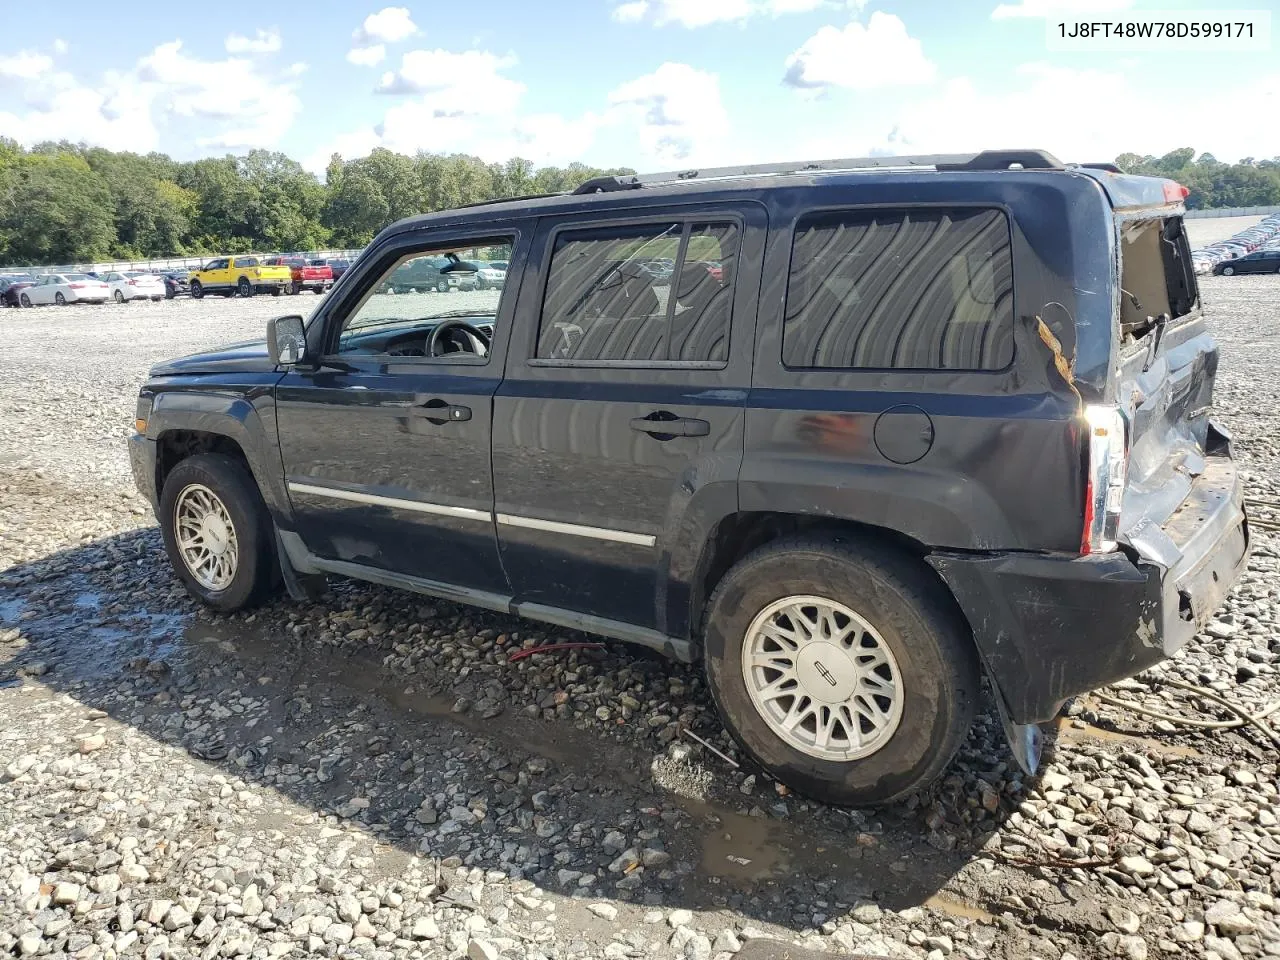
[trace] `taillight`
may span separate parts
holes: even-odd
[[[1115,551],[1124,492],[1126,487],[1128,451],[1126,421],[1118,407],[1104,405],[1087,405],[1085,411],[1085,419],[1088,431],[1088,460],[1086,466],[1086,484],[1081,551],[1083,555]]]
[[[83,283],[74,282],[68,284],[70,289],[82,289],[88,286],[87,284]]]
[[[1164,199],[1166,203],[1176,203],[1180,202],[1189,196],[1190,191],[1188,187],[1173,181],[1165,181],[1163,187]]]
[[[136,286],[138,285],[138,281],[134,279],[130,279],[126,282],[131,286]]]

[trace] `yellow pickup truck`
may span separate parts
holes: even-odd
[[[189,290],[192,297],[198,299],[209,293],[218,293],[228,297],[238,294],[247,298],[263,291],[278,296],[292,285],[292,272],[287,266],[266,266],[259,257],[250,255],[213,259],[189,274]]]

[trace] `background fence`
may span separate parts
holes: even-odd
[[[1215,208],[1190,210],[1184,215],[1188,218],[1222,218],[1246,216],[1266,216],[1280,212],[1280,206],[1254,206],[1250,207]]]

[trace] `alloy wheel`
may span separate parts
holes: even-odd
[[[234,579],[239,565],[238,540],[234,524],[225,504],[211,489],[201,484],[190,484],[181,491],[174,505],[174,537],[184,564],[193,577],[206,589],[217,591],[227,589]]]
[[[742,673],[751,702],[776,736],[801,753],[827,761],[849,761],[867,757],[887,745],[901,722],[904,695],[901,673],[893,653],[874,627],[847,605],[819,596],[789,596],[769,604],[751,622],[743,642]]]

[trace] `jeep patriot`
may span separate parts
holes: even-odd
[[[196,598],[233,612],[268,597],[281,581],[294,597],[316,596],[327,575],[354,577],[652,647],[682,661],[700,660],[725,726],[758,764],[794,789],[835,804],[882,805],[929,784],[950,762],[972,722],[986,674],[1019,763],[1033,772],[1039,758],[1038,730],[1069,698],[1148,669],[1190,641],[1236,581],[1248,558],[1249,536],[1228,435],[1210,416],[1218,349],[1205,326],[1182,218],[1185,188],[1169,180],[1126,176],[1112,166],[1063,164],[1042,151],[990,151],[973,155],[832,161],[592,180],[571,194],[515,199],[409,218],[386,228],[311,314],[271,320],[265,340],[159,364],[141,390],[130,454],[138,486],[153,503],[175,571]],[[510,262],[503,288],[440,296],[400,277],[471,271],[478,260]]]

